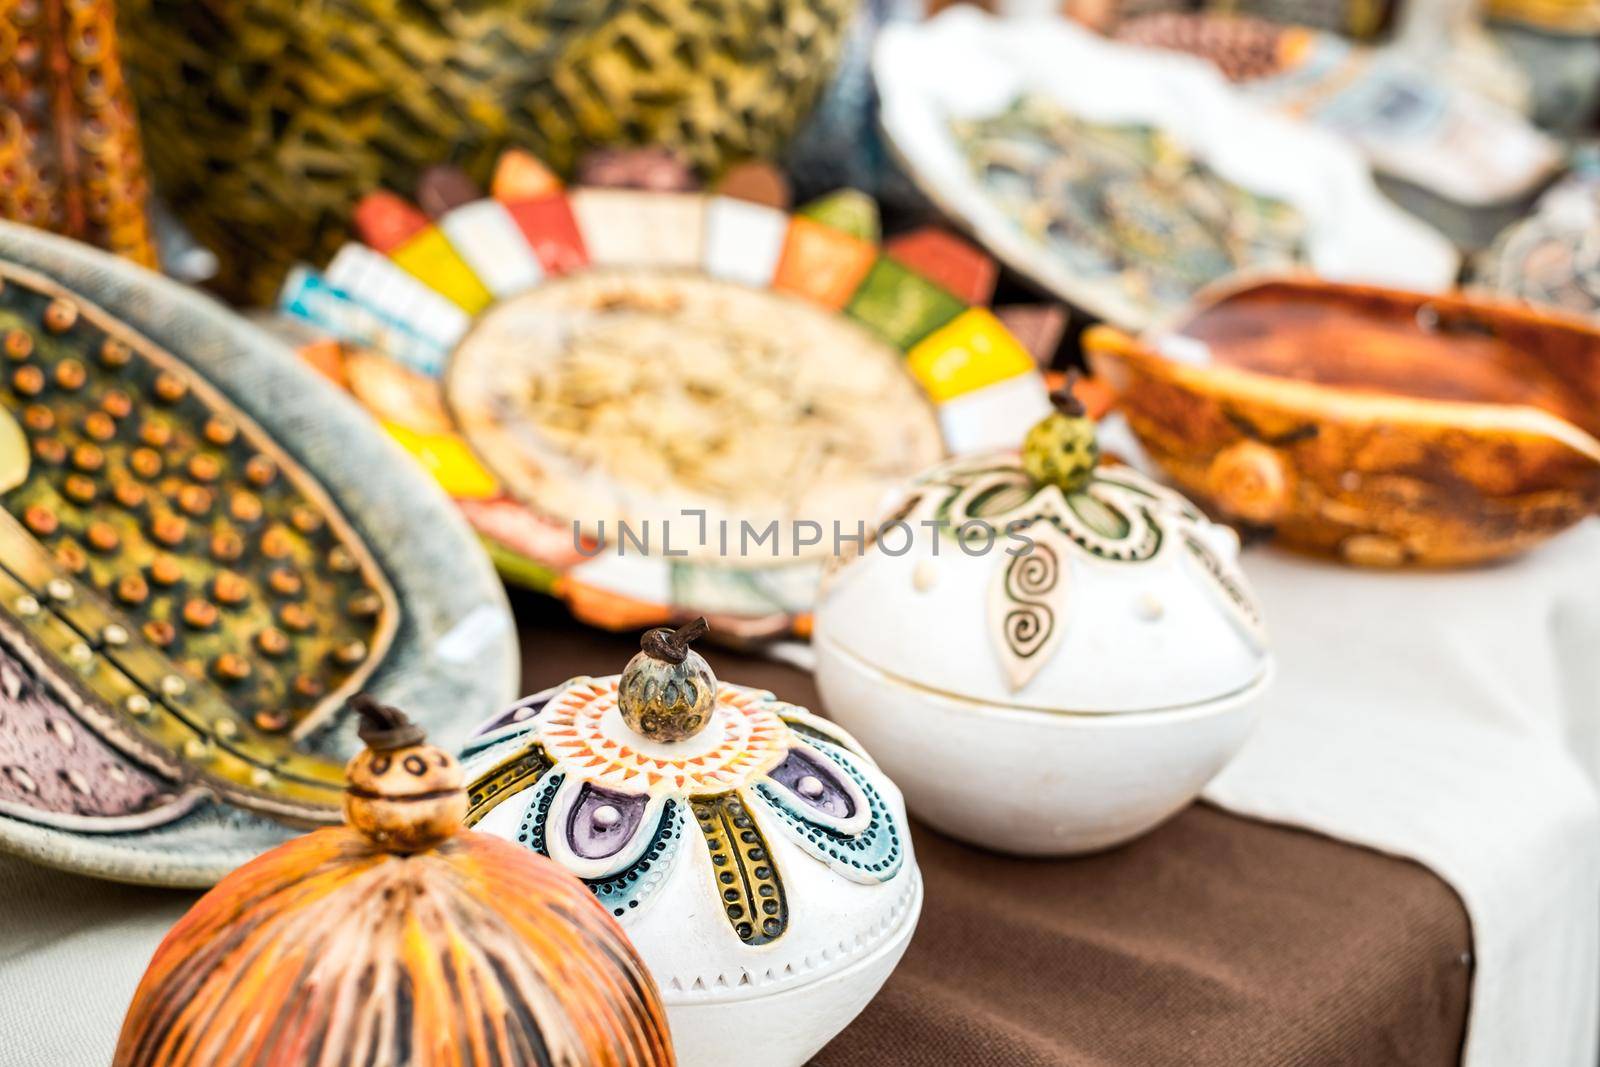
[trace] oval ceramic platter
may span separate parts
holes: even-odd
[[[756,639],[805,631],[822,563],[832,551],[834,529],[849,537],[873,520],[885,492],[945,454],[990,447],[1049,408],[1034,355],[982,304],[994,282],[994,262],[956,237],[925,231],[880,245],[876,207],[863,193],[841,192],[794,212],[738,194],[730,177],[716,193],[588,186],[566,189],[530,156],[512,152],[502,161],[487,199],[458,171],[418,188],[430,216],[390,193],[374,194],[357,207],[357,228],[367,243],[348,246],[320,274],[302,270],[289,278],[282,308],[362,347],[331,356],[325,370],[344,383],[452,494],[509,579],[557,595],[588,623],[623,629],[705,614],[723,638]]]
[[[1385,200],[1354,150],[1334,137],[1241,100],[1210,65],[1191,57],[1115,44],[1059,19],[996,19],[960,5],[925,23],[890,26],[879,40],[873,60],[886,139],[922,192],[1010,266],[1069,303],[1126,328],[1140,329],[1182,307],[1199,288],[1224,276],[1299,268],[1337,279],[1379,282],[1429,290],[1447,287],[1457,275],[1458,255],[1445,239]]]
[[[443,744],[452,744],[515,690],[517,659],[504,593],[473,537],[443,494],[349,401],[323,383],[287,349],[203,296],[144,270],[67,240],[0,224],[0,749],[0,847],[52,866],[123,881],[200,887],[306,827],[340,820],[344,760],[360,746],[342,713],[346,697],[361,688],[412,711]]]

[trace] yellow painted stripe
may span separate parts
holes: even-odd
[[[453,434],[420,433],[395,423],[384,422],[383,428],[422,464],[449,495],[456,499],[487,499],[497,496],[500,490],[496,479],[480,462],[461,438]]]
[[[430,227],[391,253],[391,258],[395,263],[470,314],[477,314],[494,300],[491,293],[440,230]]]

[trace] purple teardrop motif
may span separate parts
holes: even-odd
[[[568,816],[567,825],[568,844],[576,854],[586,859],[602,859],[616,855],[632,840],[642,821],[648,797],[614,792],[585,783]],[[596,822],[596,812],[607,805],[615,810],[620,817],[608,827]]]
[[[836,818],[849,818],[855,814],[855,805],[831,764],[814,758],[798,749],[790,749],[783,763],[769,773],[769,777],[782,785],[803,803],[829,816]],[[815,778],[822,788],[816,796],[809,796],[800,790],[799,783],[808,776]]]

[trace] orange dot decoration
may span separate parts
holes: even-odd
[[[231,873],[200,900],[164,938],[134,996],[115,1052],[114,1067],[311,1067],[324,1064],[371,1064],[380,1067],[464,1067],[475,1064],[581,1067],[671,1067],[675,1062],[658,989],[621,929],[580,880],[530,849],[460,827],[466,804],[461,766],[396,710],[357,697],[365,748],[347,766],[346,826],[322,829],[288,842]]]

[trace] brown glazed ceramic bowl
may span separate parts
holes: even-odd
[[[1270,529],[1286,544],[1366,565],[1462,565],[1519,553],[1597,510],[1600,492],[1600,327],[1580,318],[1457,294],[1436,296],[1288,277],[1208,291],[1174,326],[1138,339],[1104,326],[1084,335],[1091,366],[1118,393],[1118,404],[1148,453],[1184,490],[1231,520]]]

